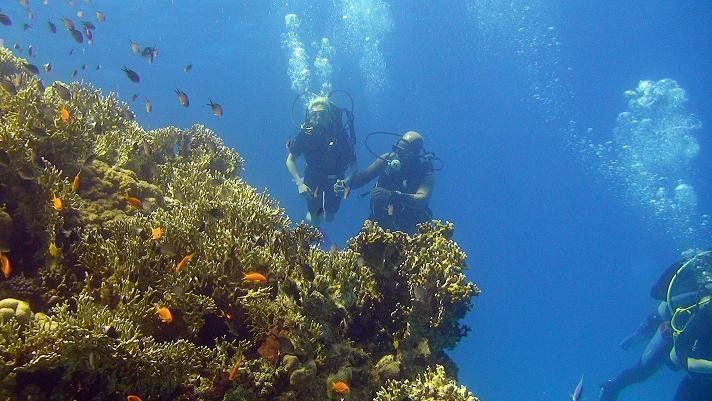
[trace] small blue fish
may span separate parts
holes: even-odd
[[[574,401],[579,401],[581,398],[582,393],[583,389],[583,375],[582,375],[579,381],[572,394],[571,395],[571,400]]]

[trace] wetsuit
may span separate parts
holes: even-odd
[[[701,359],[709,361],[712,361],[712,302],[708,302],[697,310],[684,330],[675,340],[675,351],[679,359],[687,367],[687,358]],[[712,372],[706,374],[693,372],[689,372],[683,379],[678,387],[674,401],[712,401]]]
[[[301,128],[288,150],[294,158],[304,154],[306,162],[304,173],[304,183],[312,190],[312,196],[307,197],[307,207],[312,216],[320,216],[325,213],[332,214],[339,210],[341,197],[334,192],[333,187],[337,179],[343,179],[345,171],[350,164],[355,163],[354,146],[346,131],[336,122],[330,129],[326,130],[316,128],[311,130]]]
[[[614,401],[618,399],[618,394],[626,387],[644,381],[657,371],[666,363],[671,363],[668,358],[669,352],[673,346],[673,338],[669,320],[669,314],[660,315],[656,312],[647,317],[645,322],[631,335],[627,337],[622,344],[630,340],[630,344],[624,346],[625,350],[630,347],[636,337],[641,338],[653,335],[637,363],[633,366],[620,372],[616,377],[602,384],[598,401]],[[673,304],[688,304],[696,301],[698,285],[692,269],[684,269],[676,278],[674,289]],[[683,259],[670,266],[662,272],[657,281],[653,285],[650,292],[652,298],[665,302],[667,298],[667,292],[670,281],[680,268],[689,259]]]
[[[432,162],[426,160],[418,159],[410,163],[403,163],[400,168],[393,168],[390,163],[398,158],[395,152],[389,152],[374,161],[365,171],[355,174],[351,179],[349,185],[353,188],[359,188],[378,176],[378,182],[371,192],[371,213],[369,219],[378,222],[381,227],[391,230],[396,230],[414,234],[418,224],[428,221],[432,218],[432,212],[428,205],[434,182]]]

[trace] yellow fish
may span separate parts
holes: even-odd
[[[54,209],[60,212],[63,210],[63,206],[62,201],[59,197],[58,198],[54,192],[51,202],[52,201]]]
[[[152,228],[151,233],[152,233],[151,238],[152,240],[156,240],[160,239],[163,235],[164,234],[164,230],[160,227],[154,227],[156,228]]]
[[[190,253],[183,257],[181,261],[177,264],[175,269],[177,273],[178,272],[184,269],[188,262],[192,259],[193,253]]]
[[[0,268],[2,271],[3,275],[5,278],[9,278],[12,270],[10,262],[8,257],[2,253],[0,251]]]
[[[349,387],[345,382],[341,381],[337,381],[337,382],[332,383],[332,390],[337,393],[342,394],[347,394],[351,391]]]
[[[52,257],[58,257],[60,252],[58,248],[54,242],[51,242],[49,245],[48,249],[49,253]]]
[[[244,283],[245,282],[256,283],[263,283],[267,282],[267,278],[262,274],[257,272],[249,272],[251,273],[246,273],[243,278]]]
[[[79,171],[75,176],[72,183],[72,188],[74,192],[77,192],[79,188],[80,184],[80,175],[81,171]]]
[[[71,115],[69,111],[65,106],[61,106],[58,112],[59,119],[64,123],[68,123],[71,119]]]
[[[158,307],[157,305],[156,310],[156,314],[162,322],[167,324],[171,323],[173,319],[172,314],[169,308],[165,307]]]

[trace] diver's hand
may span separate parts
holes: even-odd
[[[341,193],[345,191],[345,190],[348,185],[348,181],[347,180],[337,179],[333,187],[335,193]]]
[[[300,196],[307,198],[312,196],[312,192],[310,188],[305,184],[301,182],[297,184],[298,191]]]

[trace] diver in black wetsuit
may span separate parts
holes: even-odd
[[[341,197],[332,190],[336,181],[350,175],[355,169],[356,158],[354,149],[353,116],[350,112],[339,108],[325,96],[318,96],[309,102],[306,120],[299,128],[296,138],[288,144],[289,153],[286,160],[288,170],[297,186],[298,193],[306,199],[307,209],[306,222],[318,226],[323,218],[330,222],[339,208]],[[296,160],[302,155],[306,160],[303,179],[300,175]],[[347,123],[344,127],[341,116],[345,112],[347,116]]]
[[[674,346],[670,353],[670,360],[677,366],[684,369],[687,373],[679,385],[675,395],[674,401],[712,401],[712,252],[705,252],[707,260],[697,263],[693,269],[699,289],[697,298],[693,303],[680,305],[674,301],[669,307],[672,314],[671,325],[674,341]]]
[[[675,361],[668,360],[668,355],[672,352],[673,346],[677,344],[675,332],[670,320],[673,316],[671,305],[694,305],[700,297],[700,289],[705,288],[704,275],[699,273],[708,270],[712,271],[712,255],[708,252],[700,252],[692,257],[674,264],[664,271],[651,290],[651,297],[662,301],[657,312],[649,315],[636,331],[624,339],[620,344],[624,349],[628,349],[641,340],[652,336],[638,362],[633,366],[621,372],[614,378],[602,384],[599,401],[617,401],[618,394],[626,387],[644,381],[659,369],[666,362],[675,370]],[[679,400],[702,401],[707,399],[697,398],[680,398]],[[675,285],[673,289],[673,280]]]
[[[369,219],[376,222],[385,229],[402,231],[407,233],[414,234],[418,224],[431,220],[433,214],[428,206],[434,183],[433,165],[428,157],[424,157],[423,148],[423,138],[418,132],[409,131],[402,135],[393,147],[393,151],[377,156],[376,160],[365,170],[343,180],[338,180],[334,186],[334,192],[343,192],[348,188],[360,188],[378,176],[377,184],[371,189],[371,211]]]

